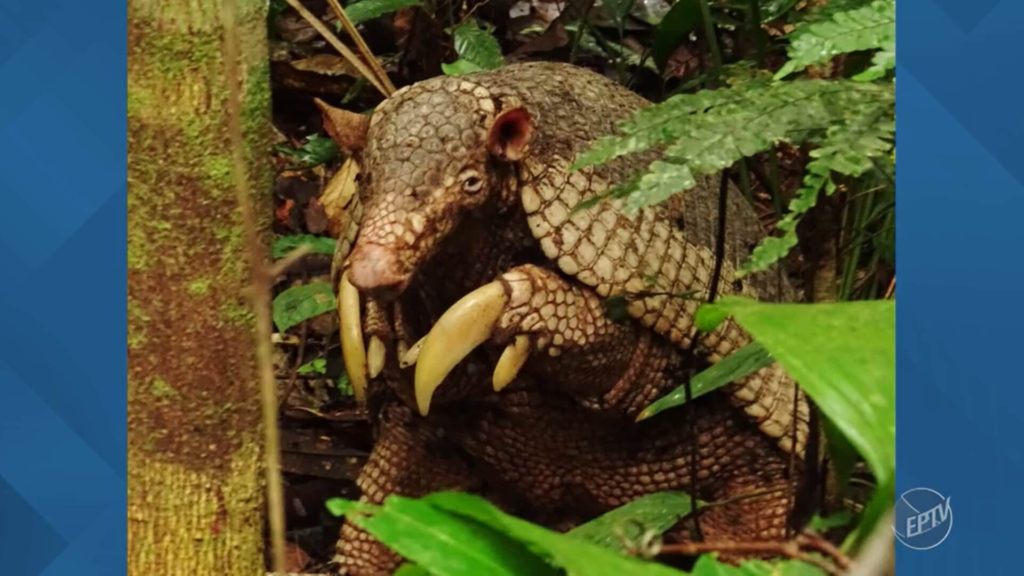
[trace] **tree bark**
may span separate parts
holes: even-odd
[[[270,140],[268,59],[266,45],[265,0],[130,0],[128,14],[128,270],[129,362],[128,389],[128,573],[141,576],[252,575],[264,573],[262,438],[253,317],[243,292],[251,280],[239,207],[233,185],[227,110],[228,80],[222,55],[225,26],[233,27],[239,40],[243,122],[249,172],[245,176],[259,211],[268,215],[269,167],[265,160]],[[237,1],[231,21],[222,21],[222,1]]]

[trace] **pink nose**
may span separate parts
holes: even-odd
[[[403,270],[393,251],[383,246],[372,244],[358,244],[350,256],[349,281],[361,291],[383,294],[400,292],[405,286],[408,276]]]

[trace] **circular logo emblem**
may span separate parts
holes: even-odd
[[[895,505],[895,518],[893,528],[896,538],[904,545],[915,550],[928,550],[941,544],[949,535],[953,522],[953,515],[949,498],[932,489],[920,487],[908,490],[901,494]]]

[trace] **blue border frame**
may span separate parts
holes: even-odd
[[[116,575],[125,573],[126,524],[126,391],[126,143],[126,6],[119,2],[37,2],[5,0],[0,5],[0,254],[0,457],[0,571],[5,575]]]
[[[1024,380],[1019,371],[1024,313],[1020,265],[1024,236],[1024,89],[1020,73],[1024,27],[1024,3],[1017,0],[897,0],[897,252],[899,261],[897,287],[897,493],[918,486],[933,488],[951,499],[954,523],[947,541],[929,551],[915,551],[897,544],[897,574],[981,574],[1020,573],[1020,520],[1024,514],[1024,462],[1020,440],[1024,426]]]

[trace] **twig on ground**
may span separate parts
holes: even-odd
[[[279,411],[288,401],[295,389],[299,375],[299,370],[302,366],[305,359],[304,357],[307,344],[308,328],[308,320],[301,321],[300,338],[295,362],[290,374],[289,380],[284,393],[278,403]],[[308,275],[304,275],[304,280],[308,280]]]
[[[309,244],[303,244],[292,250],[282,258],[273,263],[270,267],[268,274],[272,281],[284,274],[284,272],[303,257],[311,252],[311,248]]]
[[[389,96],[395,92],[396,88],[381,65],[379,61],[370,49],[363,38],[349,18],[338,0],[328,0],[328,3],[337,16],[347,34],[352,38],[360,52],[376,75],[382,86],[386,89],[385,96]]]
[[[818,534],[810,532],[805,532],[796,539],[803,546],[818,552],[830,558],[837,566],[843,570],[849,570],[852,566],[852,561],[837,547],[834,544]]]
[[[381,82],[376,75],[364,62],[333,34],[323,22],[313,14],[298,0],[286,0],[300,15],[304,19],[363,76],[380,92],[386,97],[391,94]]]
[[[835,548],[821,547],[819,542],[811,540],[805,535],[800,535],[793,539],[780,541],[711,541],[663,544],[659,553],[692,556],[713,552],[752,555],[762,554],[789,558],[814,565],[828,574],[838,576],[844,574],[851,564],[849,559]],[[806,552],[808,550],[824,554],[831,562]]]

